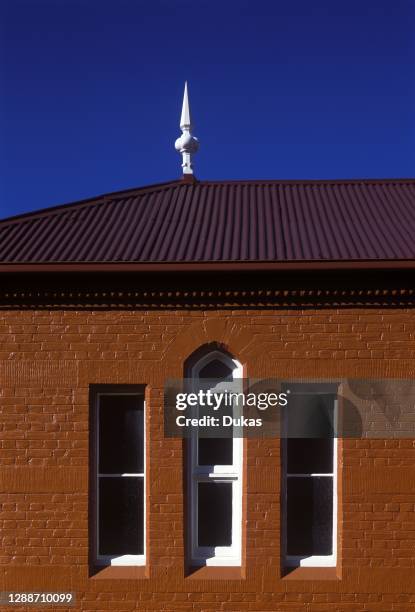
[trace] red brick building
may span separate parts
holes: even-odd
[[[111,194],[0,221],[0,400],[1,414],[0,571],[1,591],[75,592],[77,610],[213,611],[414,611],[415,605],[415,437],[339,437],[322,448],[311,445],[286,447],[280,438],[250,438],[204,450],[210,460],[192,459],[188,441],[164,436],[164,390],[167,379],[204,375],[206,367],[232,377],[239,368],[247,377],[330,382],[331,388],[319,388],[330,406],[342,393],[338,385],[346,379],[413,381],[415,368],[414,270],[415,266],[415,180],[199,182],[189,176],[184,180]]]

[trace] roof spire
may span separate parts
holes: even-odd
[[[180,122],[180,127],[182,131],[182,135],[176,140],[175,145],[176,150],[182,154],[183,161],[182,166],[184,175],[193,175],[192,154],[196,153],[199,147],[198,140],[192,134],[192,127],[189,102],[188,97],[188,91],[187,82],[186,80],[184,91],[182,110]]]

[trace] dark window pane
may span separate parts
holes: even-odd
[[[233,381],[233,370],[227,365],[220,360],[214,359],[201,369],[199,373],[199,378],[206,378],[217,379],[227,381]]]
[[[287,437],[298,438],[316,438],[333,437],[334,431],[334,425],[333,420],[335,395],[330,395],[316,394],[294,395],[289,396],[288,404],[286,408],[287,420]]]
[[[287,554],[304,556],[317,555],[332,555],[332,543],[333,495],[333,484],[332,477],[321,477],[297,478],[287,477]]]
[[[233,438],[199,438],[198,445],[198,465],[233,465]]]
[[[232,483],[217,483],[219,482],[207,483],[198,483],[198,545],[207,547],[226,546],[231,546],[232,542]]]
[[[114,474],[129,473],[144,473],[144,421],[143,398],[137,395],[104,395],[100,397],[99,408],[99,473],[110,473]]]
[[[287,448],[287,472],[291,474],[326,473],[333,473],[333,438],[291,438],[286,440]]]
[[[142,478],[132,477],[100,477],[99,482],[99,555],[107,555],[144,554],[144,483]]]
[[[224,427],[216,428],[208,426],[198,428],[198,465],[202,466],[211,465],[233,465],[233,427]],[[232,405],[222,405],[219,411],[212,411],[212,408],[208,406],[198,405],[198,414],[199,418],[205,416],[209,418],[218,416],[220,421],[225,416],[234,417],[234,409]],[[217,429],[219,429],[219,433],[218,437],[214,437]]]

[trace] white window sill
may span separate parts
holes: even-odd
[[[123,555],[116,557],[99,557],[97,560],[97,565],[112,566],[145,566],[145,557],[142,555]]]
[[[192,558],[192,565],[196,566],[223,567],[241,567],[241,559],[233,557],[217,557],[203,558],[197,557],[199,558]]]
[[[319,556],[315,555],[315,556],[304,557],[298,556],[290,556],[286,557],[285,562],[286,567],[336,567],[336,559],[334,555],[323,555]]]

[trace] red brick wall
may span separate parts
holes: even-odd
[[[0,494],[0,590],[75,590],[78,610],[216,611],[270,610],[409,611],[415,608],[415,440],[343,440],[341,444],[339,530],[339,559],[336,571],[305,568],[284,577],[280,565],[279,440],[247,440],[245,444],[244,505],[244,558],[242,568],[225,571],[207,567],[191,574],[185,569],[183,507],[183,441],[163,437],[163,388],[165,379],[182,377],[184,359],[201,345],[214,340],[225,344],[253,377],[278,376],[286,379],[303,377],[415,378],[415,315],[413,310],[331,309],[322,310],[110,311],[1,311],[0,320],[1,489]],[[145,569],[112,568],[90,575],[88,563],[88,418],[89,384],[147,384],[147,430],[148,562]]]

